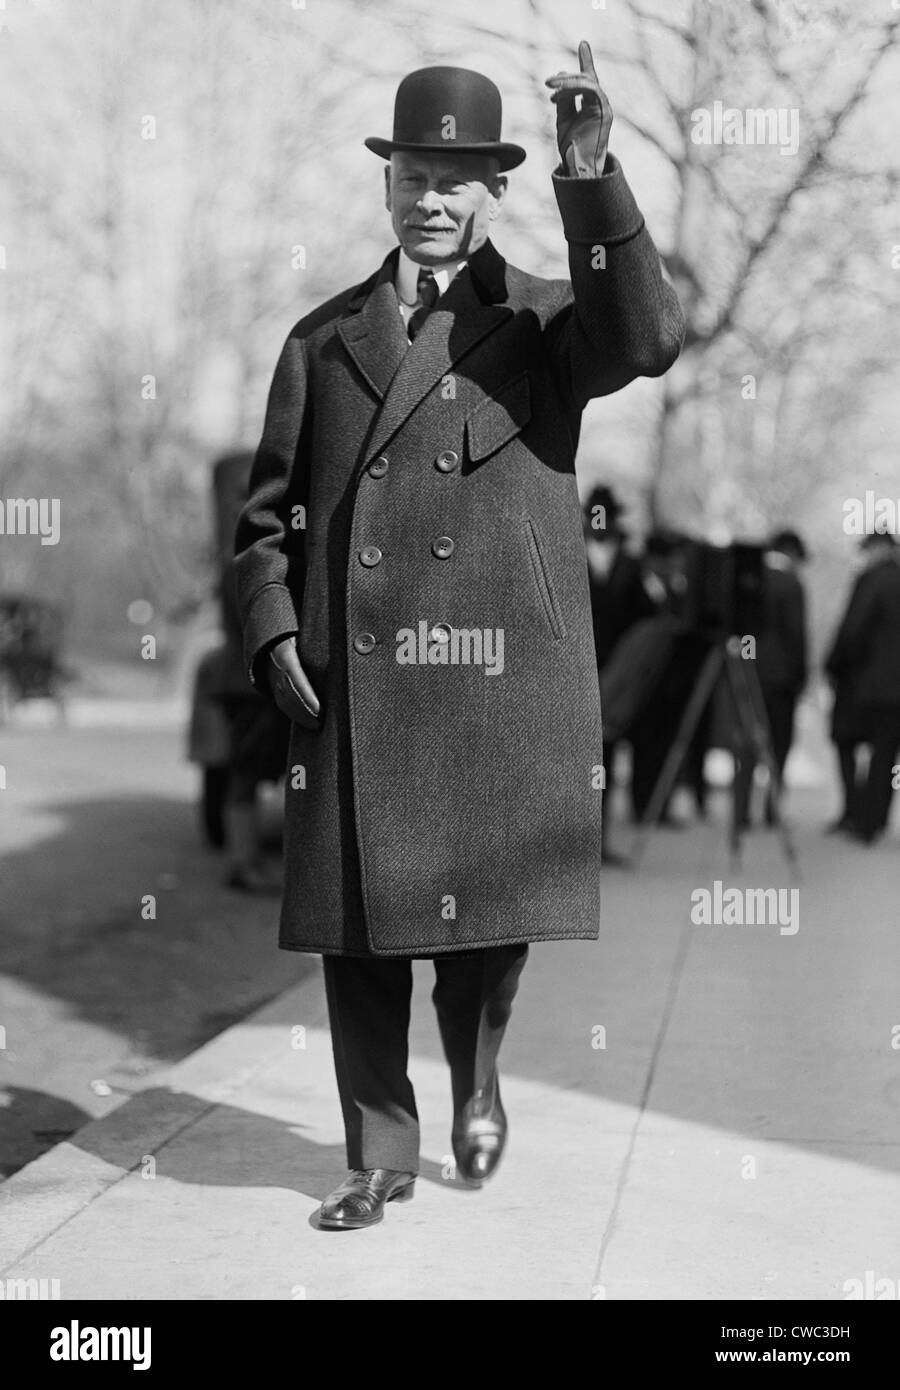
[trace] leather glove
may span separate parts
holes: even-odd
[[[557,106],[557,140],[562,162],[569,176],[594,177],[603,175],[613,115],[609,101],[599,84],[593,61],[590,45],[582,40],[578,48],[579,72],[574,74],[561,72],[545,80],[546,85],[554,89],[551,99]],[[582,104],[578,110],[576,100],[580,95]]]
[[[293,722],[310,729],[321,728],[320,703],[301,664],[296,648],[296,637],[290,637],[276,644],[269,653],[269,675],[271,691],[278,707]]]

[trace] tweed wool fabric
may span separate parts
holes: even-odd
[[[508,265],[489,242],[470,258],[409,345],[394,292],[395,250],[373,277],[300,320],[289,336],[276,369],[247,505],[238,526],[235,566],[248,667],[263,688],[262,656],[275,638],[296,630],[300,657],[323,706],[321,730],[292,729],[287,790],[282,947],[333,954],[421,955],[517,942],[597,937],[599,924],[601,722],[591,611],[575,467],[581,412],[588,399],[665,371],[680,351],[684,319],[620,168],[614,159],[601,179],[553,178],[570,257],[571,282],[538,278]],[[496,659],[442,664],[400,659],[399,633],[480,633]]]

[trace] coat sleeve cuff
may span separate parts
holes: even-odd
[[[266,689],[259,676],[258,662],[275,641],[299,631],[300,623],[290,592],[286,586],[276,583],[271,583],[262,587],[253,598],[243,620],[244,658],[251,682],[258,688]]]
[[[552,174],[554,191],[562,218],[566,241],[582,244],[600,243],[610,245],[628,241],[642,231],[644,220],[617,159],[609,153],[604,174],[595,178],[566,176],[560,165]]]

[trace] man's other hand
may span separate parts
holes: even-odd
[[[301,664],[296,648],[296,638],[290,637],[276,644],[269,653],[269,673],[271,690],[276,703],[283,713],[294,722],[306,728],[315,729],[320,728],[320,703]]]

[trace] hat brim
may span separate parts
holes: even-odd
[[[507,142],[458,143],[454,142],[430,143],[397,142],[377,137],[369,137],[364,140],[365,146],[371,151],[388,160],[392,152],[401,151],[445,154],[449,152],[487,155],[497,158],[500,163],[500,171],[504,172],[519,166],[526,157],[526,151],[518,145]]]

